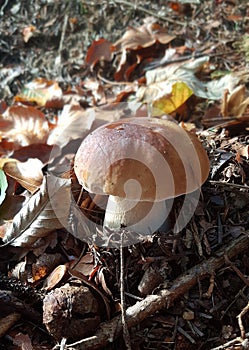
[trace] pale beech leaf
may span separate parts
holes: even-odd
[[[61,228],[66,225],[68,220],[71,202],[71,183],[70,179],[62,179],[49,174],[44,179],[39,191],[34,194],[15,217],[10,227],[5,234],[3,240],[5,244],[9,244],[20,247],[31,247],[40,238],[47,236],[53,230]],[[55,212],[55,207],[56,209],[56,215]]]
[[[14,161],[12,159],[4,164],[3,169],[7,175],[13,178],[18,182],[25,188],[32,193],[36,192],[40,186],[42,182],[43,176],[42,171],[43,163],[39,159],[35,158],[29,158],[26,162],[22,162]]]

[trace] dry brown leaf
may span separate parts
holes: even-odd
[[[245,85],[240,85],[230,92],[227,89],[224,94],[221,105],[221,113],[224,118],[231,116],[239,118],[239,117],[243,116],[244,113],[249,105],[249,97],[245,98],[246,90]]]
[[[32,36],[37,29],[35,26],[31,25],[24,27],[22,31],[23,39],[26,44]]]
[[[85,60],[88,65],[93,66],[100,60],[103,59],[107,61],[111,61],[113,57],[113,51],[114,51],[112,43],[108,41],[105,39],[101,38],[101,39],[94,41],[93,42],[89,48],[87,52],[86,58]]]
[[[14,105],[6,110],[2,116],[10,125],[6,131],[0,131],[0,137],[4,137],[13,142],[17,145],[21,146],[25,146],[34,143],[41,143],[46,141],[49,131],[49,127],[44,115],[42,112],[35,108],[30,106]]]
[[[21,333],[17,333],[19,334],[16,334],[13,340],[14,344],[15,344],[20,348],[18,349],[25,350],[34,350],[33,346],[32,345],[31,340],[29,336],[29,335]]]
[[[50,157],[50,155],[54,147],[55,146],[48,145],[44,143],[35,143],[37,144],[33,144],[26,146],[14,151],[11,156],[15,159],[20,160],[18,161],[24,162],[30,158],[36,158],[40,160],[44,165],[49,161]]]
[[[139,27],[135,28],[133,27],[129,27],[122,37],[114,44],[117,50],[138,49],[136,48],[142,47],[144,48],[153,45],[157,41],[163,44],[167,44],[171,42],[175,37],[168,34],[165,28],[163,28],[156,22],[154,18],[149,17],[144,20],[144,24]]]
[[[91,253],[86,253],[77,263],[75,267],[75,261],[72,261],[71,266],[71,267],[75,272],[75,270],[79,272],[85,276],[89,276],[92,272],[94,268],[94,264],[95,265],[93,257]]]
[[[5,220],[12,220],[15,215],[19,212],[23,205],[25,201],[25,196],[17,195],[13,195],[11,196],[7,196],[1,206],[0,215],[0,219]],[[6,232],[6,227],[4,228],[3,228]]]

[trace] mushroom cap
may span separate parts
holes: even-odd
[[[205,150],[195,134],[188,132],[173,121],[143,117],[134,118],[124,119],[104,125],[95,130],[83,140],[76,154],[74,168],[79,182],[85,189],[91,193],[112,195],[133,200],[159,201],[192,192],[201,187],[209,175],[209,160]]]

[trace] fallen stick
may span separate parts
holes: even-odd
[[[130,307],[126,311],[126,320],[128,328],[135,326],[148,317],[154,314],[164,308],[169,308],[174,302],[177,299],[184,294],[199,281],[205,278],[221,267],[226,263],[225,256],[231,259],[239,254],[249,249],[249,232],[246,233],[235,240],[233,240],[225,249],[224,247],[214,253],[216,255],[193,267],[173,281],[172,285],[168,290],[166,289],[161,290],[157,295],[149,295],[141,301]],[[65,349],[72,350],[94,350],[105,346],[109,343],[113,342],[116,338],[122,334],[122,329],[121,316],[117,316],[109,321],[101,324],[94,336],[83,339],[70,345],[66,345]]]

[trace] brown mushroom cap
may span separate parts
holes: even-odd
[[[197,136],[185,130],[172,121],[152,118],[129,118],[103,125],[91,133],[84,139],[75,156],[75,173],[81,185],[91,193],[105,194],[137,200],[152,201],[159,201],[192,192],[199,188],[207,178],[209,173],[209,162],[208,157]]]

